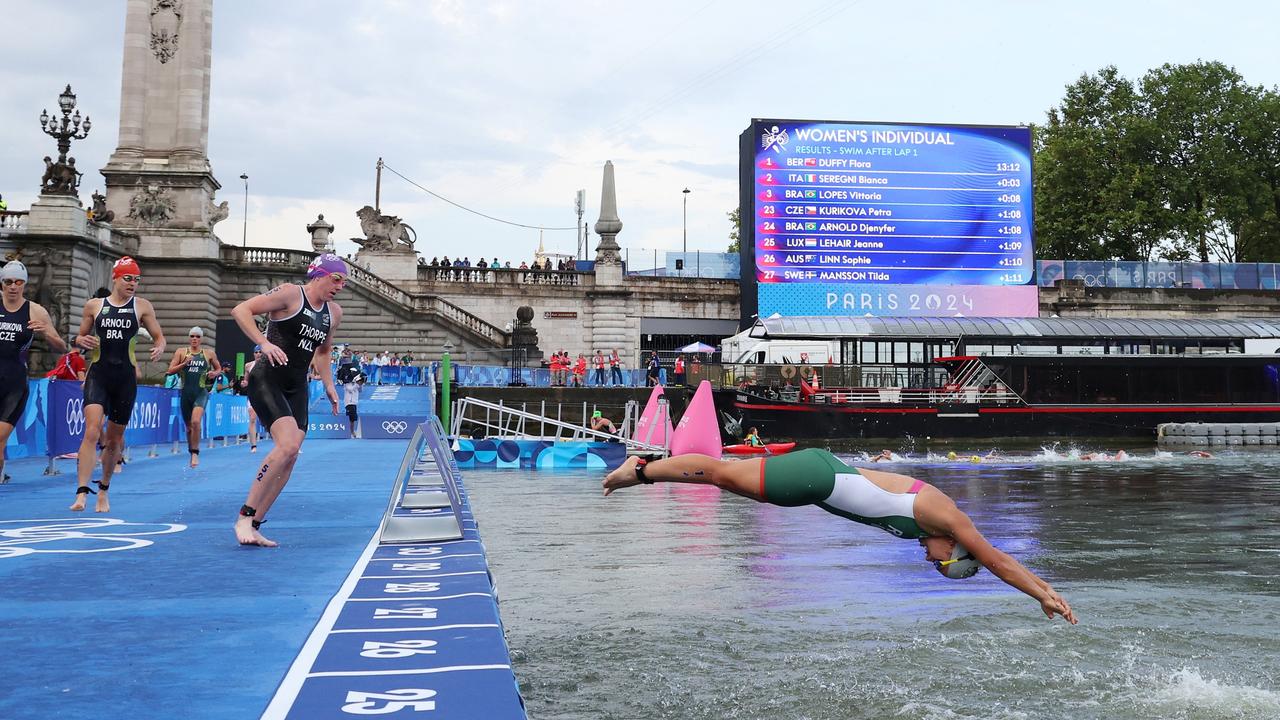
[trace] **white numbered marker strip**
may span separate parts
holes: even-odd
[[[447,719],[525,720],[526,716],[511,666],[490,573],[465,491],[459,482],[464,538],[453,542],[382,547],[373,539],[331,602],[262,716],[264,720],[323,720],[358,717]]]

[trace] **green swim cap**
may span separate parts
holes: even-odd
[[[598,410],[597,410],[593,412],[592,417],[600,417],[602,416],[602,412]]]

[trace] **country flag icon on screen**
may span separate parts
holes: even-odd
[[[816,248],[818,243],[816,238],[802,238],[801,241],[803,247],[808,248]]]
[[[817,163],[816,158],[804,158],[804,165],[810,167],[816,167]]]
[[[817,231],[817,222],[806,222],[804,230],[809,231]]]
[[[807,174],[804,176],[806,182],[812,183],[817,182],[817,178],[816,174]]]
[[[805,215],[817,215],[818,211],[817,206],[805,206]]]
[[[805,190],[804,193],[804,198],[809,199],[816,199],[816,190]]]

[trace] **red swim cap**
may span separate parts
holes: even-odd
[[[135,260],[128,256],[124,256],[114,263],[112,271],[112,278],[117,279],[124,275],[141,275],[139,266]]]

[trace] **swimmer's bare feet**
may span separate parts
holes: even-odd
[[[629,458],[620,466],[608,474],[602,483],[605,497],[616,490],[640,484],[635,469],[640,459],[634,456]]]
[[[72,511],[80,512],[84,510],[86,506],[86,500],[88,493],[86,492],[83,493],[77,492],[75,502],[68,508]]]
[[[199,464],[199,454],[192,453],[190,456],[190,461],[189,463],[191,468],[196,468]]]
[[[108,487],[104,485],[99,485],[100,489],[96,501],[95,512],[100,513],[106,513],[110,512],[110,505],[107,494]]]
[[[245,516],[240,516],[235,524],[235,534],[240,545],[249,545],[265,547],[278,547],[277,543],[266,538],[252,526],[252,518]]]

